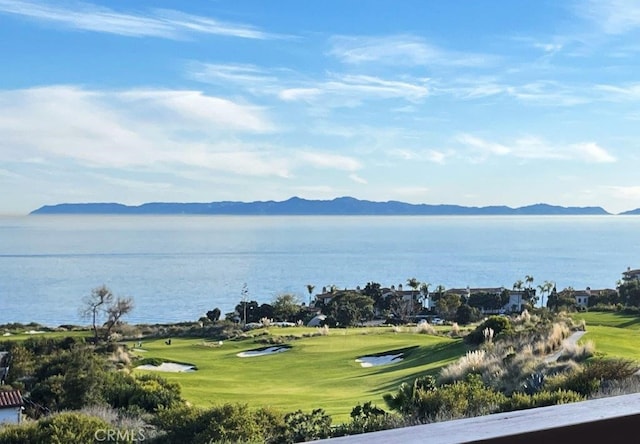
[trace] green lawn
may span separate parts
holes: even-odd
[[[198,371],[190,373],[162,373],[166,378],[180,383],[184,397],[195,405],[205,407],[226,402],[242,402],[254,407],[269,405],[286,412],[301,409],[307,411],[319,407],[323,408],[339,422],[346,420],[353,406],[370,400],[383,407],[383,394],[395,391],[401,382],[413,380],[416,376],[432,372],[458,358],[466,352],[466,347],[458,340],[409,332],[396,333],[386,328],[332,330],[329,335],[304,338],[289,341],[290,351],[272,355],[246,358],[236,357],[237,353],[265,346],[250,338],[237,341],[225,341],[221,347],[204,346],[202,339],[174,339],[169,347],[163,340],[143,341],[143,348],[148,351],[138,356],[159,358],[171,362],[191,363],[197,366]],[[409,348],[413,347],[400,363],[367,368],[363,368],[354,360],[362,356]],[[274,335],[301,335],[316,329],[295,328],[274,329],[270,331]]]
[[[28,334],[24,332],[14,332],[9,336],[0,336],[0,342],[5,341],[11,341],[24,340],[32,338],[54,338],[77,337],[92,337],[94,332],[87,330],[75,330],[73,331],[47,331],[43,333]]]
[[[581,342],[592,340],[595,344],[597,352],[609,357],[619,357],[633,360],[640,361],[640,317],[611,312],[588,312],[586,313],[577,313],[572,316],[576,320],[584,319],[586,323],[586,329],[587,333],[582,337]]]
[[[624,314],[615,312],[586,312],[584,313],[576,313],[571,316],[575,320],[579,320],[584,319],[588,327],[591,326],[601,326],[640,330],[640,316]]]

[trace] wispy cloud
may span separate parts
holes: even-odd
[[[403,34],[379,37],[363,36],[335,36],[330,41],[332,47],[328,54],[337,58],[344,63],[350,64],[379,63],[404,66],[429,65],[467,67],[472,66],[485,66],[495,62],[498,58],[491,55],[460,52],[442,49],[428,43],[423,38],[413,35]]]
[[[353,181],[360,184],[367,184],[368,182],[367,180],[354,173],[353,173],[349,175],[349,178]]]
[[[453,155],[453,151],[444,152],[442,151],[429,149],[425,150],[397,149],[394,149],[389,153],[393,156],[398,157],[404,160],[413,161],[423,161],[441,164],[444,164],[447,158]]]
[[[310,102],[318,100],[322,100],[325,105],[342,106],[356,106],[365,101],[380,99],[402,99],[412,102],[419,102],[429,95],[429,90],[425,80],[389,80],[378,77],[365,75],[336,74],[331,76],[330,80],[311,83],[302,86],[282,89],[279,94],[280,99],[287,101],[305,101]]]
[[[187,76],[201,82],[216,84],[233,84],[249,90],[261,90],[268,86],[276,85],[279,81],[278,77],[268,71],[264,68],[250,64],[213,64],[209,63],[191,62],[187,68]]]
[[[591,163],[609,163],[616,162],[617,158],[595,142],[584,142],[566,145],[556,145],[550,144],[540,138],[532,136],[522,137],[507,143],[498,143],[486,140],[470,134],[461,134],[456,137],[456,141],[462,145],[473,150],[471,159],[476,161],[485,160],[491,156],[509,156],[522,159],[575,160]]]
[[[636,101],[640,100],[640,83],[630,83],[632,84],[616,85],[609,85],[601,84],[595,86],[595,89],[603,93],[602,99],[617,102],[632,101]]]
[[[271,175],[285,177],[289,175],[290,162],[287,158],[275,156],[268,148],[260,150],[234,140],[239,134],[269,131],[273,127],[259,108],[205,95],[194,91],[174,91],[134,90],[113,92],[88,90],[70,86],[55,86],[22,90],[0,91],[0,129],[4,143],[0,144],[0,159],[24,162],[34,158],[42,158],[48,162],[66,160],[89,166],[109,168],[147,168],[160,165],[185,165],[245,175]]]
[[[575,1],[575,10],[577,14],[590,20],[599,28],[604,32],[608,34],[623,34],[636,29],[640,27],[640,3],[635,0],[588,0],[588,1]]]
[[[71,29],[108,33],[132,37],[153,37],[171,39],[179,39],[191,34],[208,34],[249,39],[268,39],[278,37],[250,25],[226,22],[207,17],[188,14],[173,10],[161,9],[150,10],[146,15],[136,13],[120,12],[109,8],[88,3],[80,2],[65,3],[66,7],[54,3],[16,0],[0,0],[0,14],[10,14],[65,26]]]
[[[306,164],[317,168],[328,168],[349,171],[355,171],[362,168],[362,164],[355,158],[338,154],[319,152],[304,151],[297,154],[297,159]]]
[[[612,163],[617,161],[616,157],[615,157],[606,150],[594,142],[587,142],[573,145],[569,148],[575,153],[575,157],[591,163]]]

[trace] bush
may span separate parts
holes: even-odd
[[[351,422],[337,426],[332,433],[333,437],[366,433],[384,430],[401,427],[404,425],[404,421],[399,417],[391,415],[383,410],[374,405],[372,405],[370,401],[361,406],[360,403],[351,410]]]
[[[286,429],[285,432],[284,441],[288,443],[303,442],[314,440],[327,438],[331,436],[331,424],[332,420],[330,416],[326,414],[323,409],[316,409],[309,413],[305,413],[300,410],[285,415],[284,420]]]
[[[512,331],[512,325],[510,319],[505,316],[491,316],[473,330],[470,334],[465,337],[465,342],[475,345],[481,344],[485,339],[485,335],[484,331],[487,329],[492,329],[495,337],[499,336],[502,333],[508,333]]]
[[[505,401],[501,407],[501,411],[510,411],[527,409],[576,402],[583,401],[585,397],[573,391],[559,389],[554,391],[548,391],[544,390],[531,395],[518,392],[514,393]]]
[[[157,426],[163,429],[167,433],[154,441],[160,444],[186,443],[201,444],[216,442],[268,442],[266,436],[273,442],[282,442],[282,436],[273,434],[274,430],[281,431],[282,421],[277,413],[261,409],[259,414],[250,411],[245,404],[228,404],[230,403],[204,410],[183,405],[168,409],[161,409],[153,420]],[[276,421],[273,427],[264,428],[265,423],[272,420]]]
[[[111,428],[109,424],[97,418],[70,412],[68,413],[63,413],[46,418],[40,421],[39,426],[48,437],[48,441],[52,444],[66,444],[71,442],[80,443],[91,443],[95,441],[96,432]]]
[[[471,374],[467,376],[465,380],[435,388],[432,380],[423,385],[414,383],[413,387],[405,384],[401,386],[398,395],[387,395],[384,399],[391,408],[414,420],[423,421],[435,421],[443,418],[448,419],[484,415],[498,411],[506,400],[505,395],[485,386],[480,376]]]
[[[599,390],[603,382],[622,380],[630,377],[635,374],[638,369],[635,363],[628,360],[616,358],[610,359],[598,359],[590,362],[580,369],[572,372],[564,377],[557,378],[554,385],[558,388],[562,388],[576,392],[584,396],[588,396],[593,394]]]

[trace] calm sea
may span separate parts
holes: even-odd
[[[609,216],[535,217],[392,217],[160,216],[33,216],[0,219],[0,323],[34,321],[53,326],[69,323],[88,323],[78,314],[82,298],[104,283],[117,295],[134,297],[135,307],[129,322],[170,322],[196,319],[217,306],[224,312],[231,311],[241,298],[243,284],[247,284],[250,299],[268,303],[281,293],[296,293],[304,302],[309,300],[306,284],[313,284],[319,292],[323,286],[354,287],[373,281],[389,286],[404,283],[410,278],[446,287],[501,286],[511,288],[516,280],[532,274],[536,285],[546,280],[557,282],[558,289],[571,286],[577,289],[614,287],[627,266],[640,267],[640,217]]]

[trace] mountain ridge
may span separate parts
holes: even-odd
[[[393,200],[382,202],[362,200],[347,196],[338,197],[331,200],[309,200],[295,196],[283,201],[255,201],[251,202],[231,201],[222,201],[205,203],[185,202],[150,202],[135,206],[131,206],[113,202],[109,203],[65,203],[43,206],[31,212],[30,215],[56,214],[61,215],[99,215],[180,215],[184,214],[203,215],[608,215],[612,214],[600,207],[567,207],[540,203],[514,208],[505,205],[483,206],[466,206],[451,204],[414,204]]]

